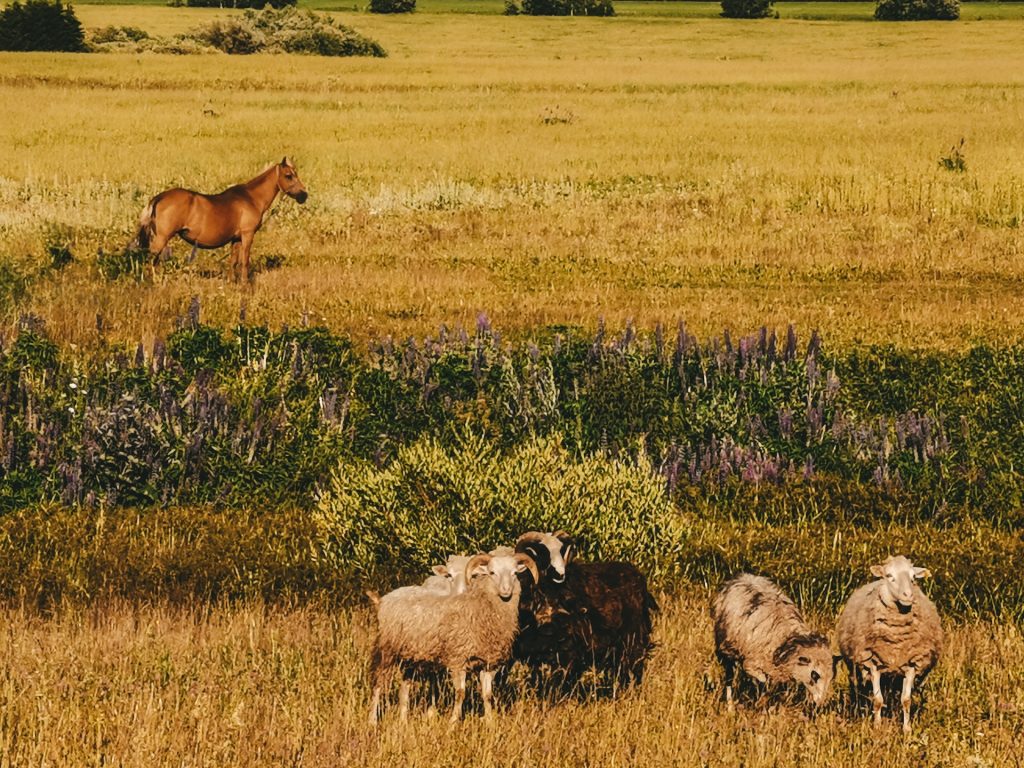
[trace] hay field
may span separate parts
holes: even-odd
[[[390,710],[377,732],[367,727],[367,659],[371,628],[366,611],[336,611],[314,606],[286,609],[252,605],[224,608],[110,607],[68,612],[47,620],[10,610],[3,612],[0,651],[7,660],[0,696],[3,723],[0,765],[247,766],[405,765],[410,766],[590,765],[767,766],[1014,766],[1024,758],[1017,735],[1024,726],[1024,642],[1018,629],[980,622],[949,628],[947,656],[927,684],[927,704],[917,712],[916,731],[905,739],[892,719],[875,731],[866,717],[853,717],[844,710],[844,692],[822,716],[809,721],[798,708],[751,707],[730,715],[719,701],[719,671],[712,661],[711,627],[703,600],[693,597],[667,603],[655,630],[659,646],[642,689],[617,701],[547,703],[529,697],[507,704],[491,724],[472,713],[457,727],[426,716],[421,707],[404,728]]]
[[[0,137],[6,160],[0,179],[0,250],[16,285],[0,291],[5,326],[26,311],[42,316],[55,339],[85,348],[103,342],[146,342],[167,332],[195,294],[201,297],[205,321],[233,326],[244,306],[249,323],[295,324],[305,319],[357,337],[434,332],[441,323],[471,325],[481,311],[506,332],[555,323],[687,322],[699,335],[787,323],[819,328],[831,344],[890,341],[907,346],[958,347],[973,339],[1017,337],[1024,326],[1024,132],[1024,56],[1018,20],[904,25],[784,20],[756,23],[636,16],[611,19],[537,19],[425,13],[401,19],[342,12],[340,18],[379,40],[392,55],[383,61],[271,57],[3,54],[0,58],[0,91],[6,107]],[[224,281],[224,253],[203,253],[194,265],[173,264],[142,279],[106,279],[97,267],[97,251],[122,247],[146,198],[172,184],[213,191],[246,178],[285,153],[295,158],[312,197],[304,208],[283,200],[255,242],[254,259],[269,264],[248,290]],[[87,27],[129,23],[163,35],[183,31],[221,12],[161,7],[82,5],[77,11]],[[68,239],[76,261],[62,270],[49,269],[46,245]],[[966,172],[946,171],[938,163],[963,136]]]

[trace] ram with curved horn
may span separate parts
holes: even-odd
[[[535,584],[541,577],[533,560],[524,553],[497,555],[478,554],[469,559],[465,571],[467,591],[457,595],[441,595],[424,588],[403,588],[381,597],[378,609],[379,633],[374,647],[371,672],[374,683],[371,699],[370,722],[377,723],[384,689],[395,673],[424,664],[441,665],[449,671],[455,690],[455,703],[450,719],[461,718],[468,672],[479,670],[485,717],[491,715],[493,682],[495,671],[509,659],[518,624],[519,602],[522,586],[517,574],[530,573]],[[400,696],[400,716],[407,717],[409,702],[408,681],[403,674]]]

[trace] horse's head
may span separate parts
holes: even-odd
[[[301,204],[306,201],[308,194],[303,184],[299,178],[296,168],[289,158],[285,157],[281,162],[278,169],[278,187],[280,191],[294,199]]]

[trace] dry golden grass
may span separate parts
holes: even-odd
[[[1024,759],[1018,736],[1024,726],[1024,641],[1018,628],[981,623],[950,628],[947,653],[928,684],[927,699],[911,736],[904,738],[895,719],[874,730],[866,717],[851,717],[836,708],[810,721],[798,709],[753,707],[729,715],[708,682],[715,681],[710,624],[703,601],[669,602],[655,629],[659,645],[643,689],[616,700],[548,704],[528,697],[507,705],[492,723],[473,715],[455,727],[419,711],[404,725],[390,712],[377,732],[367,727],[367,653],[372,631],[368,614],[303,607],[287,610],[258,606],[180,610],[163,607],[122,607],[71,611],[51,620],[5,610],[0,635],[0,765],[247,766],[394,765],[417,766],[495,765],[866,766],[1013,766]]]
[[[96,316],[102,314],[108,340],[134,342],[165,334],[192,294],[201,296],[205,320],[230,326],[244,305],[250,322],[297,324],[302,317],[357,336],[433,332],[442,323],[471,325],[481,310],[507,332],[544,323],[670,323],[683,318],[700,334],[791,322],[820,329],[831,343],[863,341],[944,347],[1024,332],[1024,132],[1024,54],[1016,21],[905,25],[790,21],[760,23],[660,18],[540,19],[420,14],[406,19],[340,13],[345,21],[382,42],[392,55],[383,61],[279,57],[0,54],[0,93],[6,106],[0,137],[6,160],[0,181],[0,252],[28,271],[39,268],[45,228],[56,222],[74,228],[77,264],[37,279],[19,309],[44,316],[56,338],[86,346],[97,343]],[[104,280],[95,267],[96,250],[122,247],[146,198],[172,184],[213,191],[250,176],[285,152],[295,157],[312,196],[304,208],[283,200],[256,241],[254,257],[282,256],[284,267],[260,274],[250,292],[223,280],[223,255],[204,254],[192,266],[167,268],[145,282]],[[78,11],[87,27],[131,23],[165,35],[221,13],[159,7],[81,6]],[[943,171],[937,160],[964,136],[967,173]]]

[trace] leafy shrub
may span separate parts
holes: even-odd
[[[895,21],[934,20],[957,20],[960,16],[960,0],[879,0],[874,16],[876,20]]]
[[[253,9],[262,10],[268,6],[274,9],[279,9],[291,6],[293,7],[297,5],[297,0],[188,0],[185,4],[189,7],[213,7],[222,8]]]
[[[507,0],[505,7],[505,15],[519,15],[517,14],[552,16],[589,16],[608,17],[616,15],[612,0],[523,0],[518,6],[514,0]]]
[[[81,52],[87,50],[82,26],[70,5],[64,5],[58,0],[27,0],[23,3],[16,0],[12,4],[0,10],[0,50],[11,51],[42,51]]]
[[[369,0],[368,10],[373,13],[389,14],[400,13],[409,13],[414,11],[416,4],[415,0]]]
[[[232,17],[227,19],[214,21],[205,27],[193,31],[190,36],[197,41],[226,53],[239,55],[252,54],[262,51],[266,46],[266,40],[264,35],[253,27],[246,19]]]
[[[773,13],[774,0],[721,0],[722,16],[730,18],[756,19],[770,17]]]
[[[188,38],[230,54],[248,54],[260,52],[283,52],[332,56],[366,56],[383,57],[387,54],[378,43],[337,22],[327,15],[290,8],[277,10],[246,11],[243,16],[214,22],[189,34]]]
[[[474,552],[512,543],[523,531],[564,528],[578,534],[582,556],[597,559],[629,559],[660,583],[674,576],[687,529],[649,465],[599,456],[573,458],[557,439],[534,439],[508,452],[497,451],[493,445],[474,437],[455,449],[447,449],[434,440],[426,440],[400,450],[395,460],[382,470],[364,462],[342,461],[318,507],[318,517],[337,568],[370,582],[429,572],[429,566],[456,551]]]
[[[136,27],[128,26],[118,26],[110,25],[93,31],[90,36],[90,41],[95,44],[118,43],[137,43],[144,40],[150,39],[150,35],[146,31]]]

